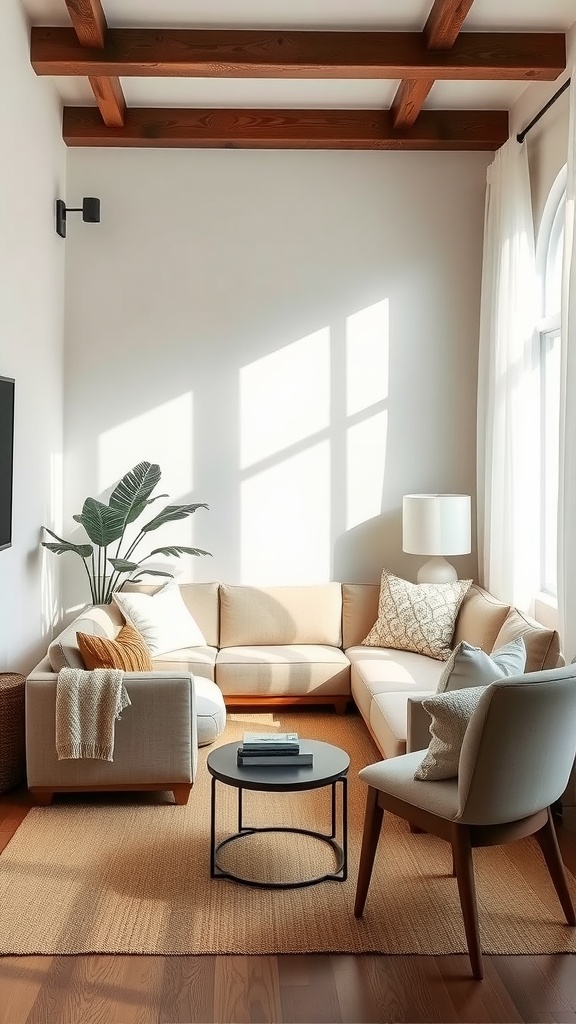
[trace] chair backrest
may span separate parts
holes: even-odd
[[[471,824],[494,824],[518,820],[551,805],[565,791],[576,754],[576,666],[572,666],[519,676],[492,683],[486,688],[467,728],[460,756],[458,780],[459,809],[458,820]]]

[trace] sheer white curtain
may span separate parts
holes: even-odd
[[[558,550],[558,603],[562,648],[567,661],[572,660],[576,654],[576,273],[576,67],[572,72],[570,91],[569,143],[568,147],[561,324],[561,370]]]
[[[480,583],[501,600],[530,611],[539,582],[539,393],[535,338],[538,310],[538,298],[529,175],[526,148],[512,138],[497,153],[487,175],[480,328],[478,396],[478,539]]]

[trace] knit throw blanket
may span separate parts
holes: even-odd
[[[56,748],[58,760],[88,758],[112,761],[114,746],[114,722],[121,717],[121,711],[131,703],[123,682],[124,671],[116,669],[98,669],[91,671],[65,667],[58,673],[56,695]]]

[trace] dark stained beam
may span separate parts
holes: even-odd
[[[298,32],[215,30],[109,29],[104,50],[82,48],[72,29],[33,27],[31,34],[31,63],[38,75],[87,76],[305,78],[450,79],[549,81],[556,79],[566,66],[565,36],[561,33],[462,33],[448,52],[427,49],[422,33],[350,32]]]
[[[404,79],[398,86],[391,108],[393,124],[396,129],[401,130],[411,127],[415,122],[434,83],[434,80],[424,79]]]
[[[399,132],[394,128],[390,111],[373,110],[315,110],[139,108],[128,108],[123,128],[111,129],[103,125],[95,108],[64,107],[63,139],[70,146],[95,147],[305,149],[437,150],[497,150],[508,138],[508,111],[424,111],[413,128]]]
[[[107,23],[100,0],[65,0],[78,42],[81,46],[101,50],[105,48],[107,32]],[[120,81],[117,76],[90,76],[88,78],[104,123],[110,127],[120,126],[124,123],[126,104]]]
[[[435,0],[424,29],[425,42],[429,49],[451,49],[454,45],[463,25],[464,21],[472,6],[474,0]]]
[[[435,0],[424,29],[424,40],[429,49],[448,50],[453,47],[474,0]],[[400,83],[392,104],[393,120],[396,128],[406,128],[414,124],[434,83],[434,78],[423,80],[406,79]]]
[[[126,103],[120,81],[117,77],[90,77],[89,81],[95,97],[102,118],[105,124],[110,127],[120,127],[125,123],[126,109]]]
[[[66,5],[75,31],[80,44],[85,47],[98,48],[102,49],[105,45],[107,26],[105,15],[100,0],[66,0]]]

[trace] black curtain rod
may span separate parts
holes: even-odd
[[[517,134],[516,138],[518,143],[522,143],[528,133],[538,122],[542,117],[563,93],[567,90],[570,85],[571,80],[569,77],[550,99],[541,109],[521,132]]]

